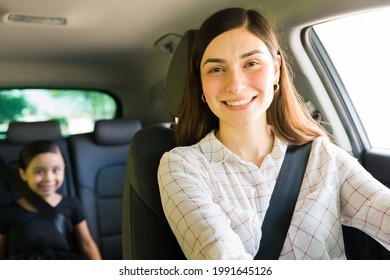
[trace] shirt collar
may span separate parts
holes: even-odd
[[[215,134],[216,130],[213,130],[204,137],[199,143],[200,149],[205,157],[210,163],[213,166],[217,165],[222,163],[230,158],[240,161],[242,161],[237,155],[232,152],[227,148],[216,138]],[[282,161],[286,152],[287,147],[287,143],[275,136],[273,148],[271,152],[265,159],[262,165],[269,165],[266,163],[270,161],[277,162]]]

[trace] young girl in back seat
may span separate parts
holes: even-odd
[[[26,197],[22,197],[15,202],[3,205],[0,209],[0,259],[101,259],[100,252],[89,231],[82,207],[76,197],[63,196],[55,192],[63,185],[65,164],[59,147],[51,141],[40,140],[29,143],[21,150],[19,174],[30,190],[41,198],[58,212],[63,217],[71,223],[69,234],[62,234],[51,221],[40,213]]]

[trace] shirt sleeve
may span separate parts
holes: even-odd
[[[381,243],[388,249],[390,249],[390,190],[376,179],[367,171],[363,168],[357,160],[351,157],[347,159],[347,155],[344,155],[343,164],[349,167],[346,175],[341,182],[340,194],[341,198],[340,204],[341,208],[341,212],[344,224],[357,228],[368,234]]]
[[[212,193],[210,187],[211,182],[206,173],[195,158],[188,157],[178,153],[169,152],[164,154],[161,159],[158,174],[158,178],[163,209],[171,228],[179,243],[184,253],[188,259],[254,259],[251,255],[245,252],[244,246],[238,235],[233,231],[230,225],[230,220],[218,204],[213,201]]]

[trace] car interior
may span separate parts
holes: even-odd
[[[297,91],[302,95],[314,118],[321,119],[335,139],[335,143],[355,156],[369,172],[386,186],[390,186],[390,155],[389,150],[372,147],[358,120],[341,98],[337,82],[326,67],[315,45],[310,44],[313,25],[349,15],[390,8],[389,0],[299,0],[295,1],[279,0],[208,1],[202,0],[123,1],[83,0],[53,1],[0,0],[0,90],[23,89],[65,89],[98,90],[112,97],[117,106],[113,117],[94,120],[92,130],[83,133],[65,134],[58,120],[52,118],[29,121],[2,119],[2,113],[9,105],[0,98],[0,129],[3,123],[8,126],[0,133],[0,158],[14,168],[18,167],[19,152],[25,144],[38,139],[54,140],[61,148],[66,162],[65,181],[59,192],[63,195],[78,197],[84,209],[91,232],[104,260],[180,260],[185,258],[165,218],[161,205],[157,181],[157,168],[162,154],[176,146],[173,130],[183,96],[186,69],[191,46],[196,30],[207,17],[218,10],[229,7],[257,8],[273,21],[280,40],[289,57]],[[351,228],[343,228],[348,259],[390,259],[390,253],[371,237]],[[21,195],[0,175],[0,204],[17,199]],[[44,107],[53,106],[41,99]]]

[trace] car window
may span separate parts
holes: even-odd
[[[387,86],[389,77],[390,53],[388,50],[390,47],[390,36],[388,36],[388,26],[390,26],[390,9],[383,10],[356,15],[331,21],[314,26],[313,28],[337,72],[346,90],[353,105],[351,110],[356,110],[367,137],[372,147],[390,149],[390,131],[386,128],[387,122],[390,118],[390,88]]]
[[[117,105],[113,97],[106,93],[97,91],[62,89],[8,89],[4,90],[0,90],[0,135],[4,138],[9,123],[13,121],[22,121],[28,122],[37,121],[56,120],[60,123],[62,132],[64,136],[74,134],[90,132],[93,130],[95,121],[101,119],[110,119],[115,117],[117,109]]]

